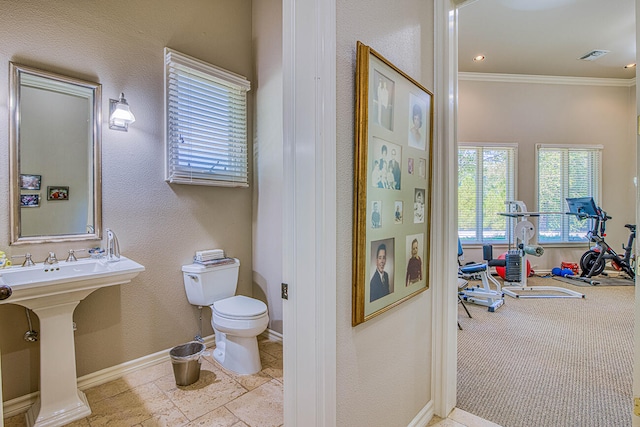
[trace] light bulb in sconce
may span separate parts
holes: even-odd
[[[128,126],[134,122],[135,122],[135,117],[131,111],[129,105],[124,97],[124,93],[121,93],[119,100],[110,99],[110,105],[109,128],[111,129],[123,131],[128,131]]]

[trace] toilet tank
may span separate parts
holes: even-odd
[[[184,265],[182,268],[185,289],[189,303],[200,306],[208,306],[221,299],[234,296],[236,291],[239,271],[240,261],[234,258],[232,263],[213,266],[206,266],[199,264],[195,264]]]

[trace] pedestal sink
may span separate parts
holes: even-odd
[[[12,291],[10,298],[0,301],[0,304],[18,304],[28,308],[35,312],[40,320],[40,391],[39,398],[26,414],[27,424],[31,427],[48,427],[61,426],[90,415],[91,411],[84,393],[77,388],[77,383],[73,323],[73,313],[77,305],[92,292],[100,288],[129,282],[144,270],[143,266],[124,256],[117,262],[108,262],[104,259],[84,259],[72,262],[60,262],[52,265],[40,264],[30,267],[16,267],[0,270],[0,286],[9,286]]]

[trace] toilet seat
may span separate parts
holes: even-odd
[[[217,301],[211,306],[213,314],[219,317],[234,320],[251,320],[258,319],[265,316],[267,313],[267,307],[262,301],[244,296],[240,295]]]

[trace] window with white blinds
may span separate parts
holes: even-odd
[[[592,196],[598,205],[600,195],[601,177],[601,158],[602,146],[594,146],[568,145],[558,146],[538,144],[536,150],[537,202],[537,212],[568,212],[565,198],[584,197]],[[586,235],[590,225],[589,221],[581,220],[574,216],[566,215],[541,215],[538,219],[538,242],[545,243],[587,242]]]
[[[165,47],[165,98],[166,180],[171,183],[219,186],[248,187],[247,107],[247,92],[250,88],[250,82],[243,77]]]
[[[505,211],[505,201],[515,200],[517,146],[513,144],[506,145],[486,144],[460,144],[458,152],[458,235],[462,243],[508,243],[508,223],[506,217],[496,214]]]

